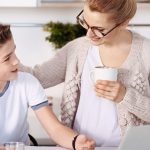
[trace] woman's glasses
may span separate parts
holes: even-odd
[[[84,20],[85,19],[80,17],[83,12],[83,9],[77,16],[76,18],[78,23],[84,28],[87,30],[91,29],[91,31],[92,31],[95,36],[96,34],[96,36],[101,38],[106,36],[107,35],[120,25],[121,23],[116,25],[116,26],[111,29],[106,33],[103,33],[99,27],[93,27],[95,26],[90,27],[86,21]]]

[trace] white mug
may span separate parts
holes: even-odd
[[[106,80],[113,81],[117,81],[118,70],[116,68],[102,67],[104,66],[100,67],[102,66],[96,66],[93,71],[92,71],[90,75],[93,82],[96,83],[97,80]]]

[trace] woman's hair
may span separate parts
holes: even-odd
[[[12,38],[12,34],[10,29],[10,25],[6,25],[0,24],[0,45],[2,45],[6,43],[6,42]]]
[[[108,13],[112,14],[112,18],[110,18],[118,24],[121,23],[125,23],[123,22],[130,20],[135,15],[137,7],[136,0],[87,0],[87,2],[91,11],[95,11],[103,13]]]

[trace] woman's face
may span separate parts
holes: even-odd
[[[86,22],[89,27],[87,30],[87,37],[91,40],[92,44],[97,45],[97,46],[105,43],[111,41],[114,37],[119,31],[119,25],[118,25],[109,18],[111,18],[111,14],[107,13],[102,13],[94,11],[91,11],[88,6],[89,5],[85,5],[83,13],[81,16],[85,22]],[[101,34],[102,32],[102,36],[98,36]],[[98,33],[99,31],[100,33],[100,34]]]

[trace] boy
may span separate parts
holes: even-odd
[[[49,135],[56,142],[60,145],[67,148],[81,149],[85,147],[91,149],[93,149],[95,145],[94,141],[89,139],[83,135],[79,135],[78,138],[74,138],[77,134],[67,127],[63,126],[58,120],[48,105],[47,99],[41,86],[38,81],[34,77],[27,73],[18,72],[18,65],[19,61],[15,54],[16,45],[15,45],[9,25],[0,24],[0,143],[2,144],[6,142],[15,141],[19,141],[23,142],[27,145],[29,145],[28,128],[27,119],[27,115],[28,107],[31,106],[38,118]]]

